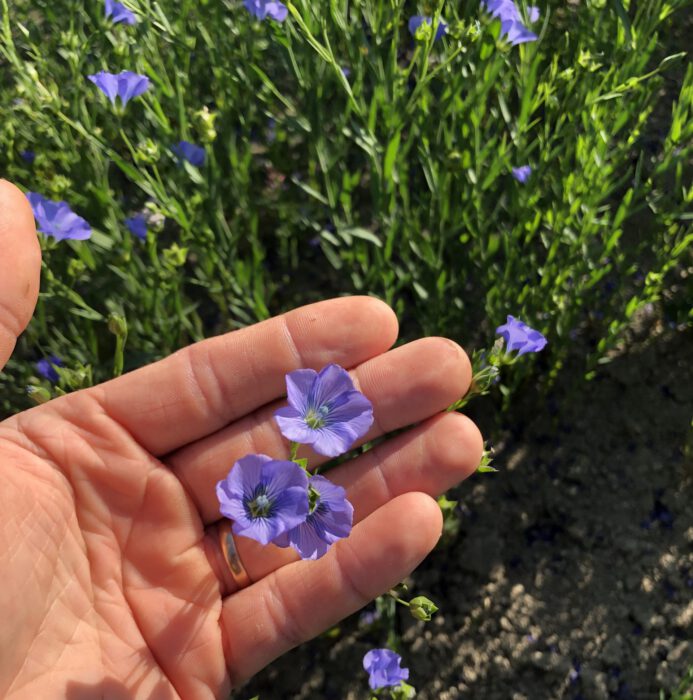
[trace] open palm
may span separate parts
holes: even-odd
[[[155,364],[99,386],[63,397],[0,422],[0,570],[3,578],[0,590],[0,696],[11,698],[220,698],[283,652],[324,630],[403,578],[434,547],[441,530],[440,512],[432,498],[472,472],[479,460],[483,443],[475,426],[463,416],[440,412],[467,390],[470,364],[460,347],[444,339],[424,339],[388,352],[397,335],[396,320],[387,306],[370,298],[346,298],[311,305],[249,328],[192,345]],[[250,452],[288,458],[288,447],[271,416],[283,397],[285,373],[301,367],[321,368],[332,361],[350,369],[356,384],[372,401],[376,420],[367,440],[409,425],[415,426],[331,471],[330,479],[344,486],[355,508],[353,533],[317,561],[298,561],[291,552],[237,537],[238,550],[253,583],[237,591],[221,563],[216,533],[219,516],[214,487],[236,460]],[[37,270],[31,218],[18,191],[0,182],[0,245],[15,252],[10,264],[0,260],[0,362],[4,362],[35,301]],[[310,452],[311,467],[324,459]]]

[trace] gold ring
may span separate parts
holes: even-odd
[[[231,524],[229,520],[224,520],[218,529],[219,533],[219,540],[222,553],[229,570],[231,576],[239,589],[245,588],[251,584],[251,580],[241,560],[236,547],[231,528]]]

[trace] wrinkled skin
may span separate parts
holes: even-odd
[[[279,655],[355,611],[406,576],[434,546],[441,532],[441,515],[433,497],[472,473],[480,458],[483,443],[475,426],[464,416],[440,412],[467,390],[471,370],[465,353],[451,341],[429,337],[389,351],[397,336],[397,321],[388,307],[373,299],[355,297],[318,303],[242,330],[197,343],[157,363],[101,385],[54,400],[0,423],[0,572],[0,697],[12,699],[221,698]],[[239,592],[221,562],[215,532],[218,515],[214,485],[237,459],[253,451],[286,459],[289,450],[271,418],[285,391],[284,374],[300,367],[320,368],[333,361],[350,369],[356,385],[373,401],[376,421],[366,440],[408,425],[414,426],[330,472],[330,478],[345,487],[355,509],[353,533],[317,561],[297,561],[294,553],[237,537],[239,551],[253,583]],[[39,285],[40,255],[30,209],[20,191],[0,180],[0,359],[4,365],[33,310]],[[306,451],[313,467],[325,459]]]

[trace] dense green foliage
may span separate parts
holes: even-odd
[[[478,0],[452,0],[421,4],[400,0],[295,0],[285,24],[255,21],[237,0],[127,0],[140,19],[134,28],[105,21],[100,0],[0,1],[0,172],[26,189],[66,201],[96,229],[91,241],[58,243],[45,238],[42,293],[37,314],[5,376],[5,411],[25,405],[23,387],[35,380],[32,362],[52,352],[66,360],[63,388],[73,388],[112,376],[115,348],[113,312],[127,319],[126,369],[148,362],[196,339],[246,324],[301,303],[340,293],[375,293],[395,306],[408,333],[445,334],[467,344],[487,344],[507,313],[515,314],[549,336],[551,368],[558,370],[577,333],[599,338],[591,362],[605,355],[637,308],[660,297],[667,275],[689,245],[691,189],[684,168],[692,153],[693,70],[683,55],[668,56],[662,41],[691,0],[540,2],[539,41],[513,47],[499,39],[500,26],[481,10]],[[153,87],[118,114],[85,75],[101,70],[145,72]],[[450,25],[444,40],[414,39],[407,29],[408,16],[424,10]],[[144,207],[164,220],[143,244],[127,231],[123,219]],[[205,167],[181,166],[169,149],[182,138],[207,147]],[[534,169],[527,184],[512,179],[511,167],[526,164]],[[24,148],[37,152],[33,166],[20,159]]]

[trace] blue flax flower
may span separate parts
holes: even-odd
[[[540,332],[533,329],[523,322],[508,314],[506,323],[500,326],[496,329],[496,333],[504,337],[507,353],[518,350],[518,356],[522,355],[529,352],[540,352],[547,344],[547,340]]]
[[[382,648],[374,649],[366,653],[363,659],[363,667],[369,674],[369,686],[373,690],[389,686],[395,686],[409,678],[409,670],[406,668],[400,668],[401,658],[398,654],[388,649]]]
[[[114,0],[105,0],[105,17],[112,20],[115,23],[123,23],[129,25],[134,25],[136,22],[135,14],[121,3]]]
[[[288,440],[310,445],[317,453],[330,457],[335,457],[344,453],[361,437],[366,434],[373,422],[372,404],[365,396],[356,390],[348,372],[336,364],[329,364],[318,373],[311,369],[301,369],[287,374],[286,379],[289,406],[278,409],[274,415],[282,433]]]
[[[501,23],[501,33],[513,46],[523,43],[537,40],[537,35],[532,32],[523,23],[522,18],[514,0],[482,0],[482,4],[491,15],[500,19]],[[535,22],[539,17],[539,9],[533,5],[528,12],[530,22]]]
[[[59,380],[59,375],[55,367],[60,367],[64,366],[63,361],[55,355],[50,355],[49,357],[40,359],[35,365],[37,372],[46,379],[53,383],[57,383]]]
[[[291,546],[298,552],[302,559],[316,559],[322,557],[334,542],[350,535],[353,519],[353,507],[347,499],[345,490],[322,476],[316,475],[309,478],[309,490],[310,512],[305,522],[274,539],[274,544],[283,547]]]
[[[26,149],[20,152],[20,156],[24,161],[30,165],[34,163],[36,157],[36,153],[32,150]]]
[[[253,15],[258,19],[263,20],[267,18],[282,22],[286,19],[288,12],[287,7],[281,2],[270,0],[244,0],[244,7]]]
[[[217,483],[216,489],[221,514],[233,520],[232,533],[253,539],[265,545],[280,535],[304,522],[309,513],[308,488],[308,478],[304,470],[293,462],[273,459],[265,455],[254,455],[250,454],[236,462],[225,479]]]
[[[192,165],[196,167],[200,167],[205,164],[206,153],[204,148],[183,140],[174,146],[172,150],[178,157],[187,161]]]
[[[525,183],[528,179],[532,173],[532,169],[528,164],[523,166],[515,167],[512,168],[512,173],[514,178],[521,183]]]
[[[150,81],[148,77],[129,71],[123,71],[118,74],[109,73],[105,71],[100,71],[99,73],[87,76],[89,80],[95,84],[108,98],[115,107],[117,97],[120,97],[123,107],[127,104],[129,100],[140,95],[146,91],[150,85]]]
[[[58,241],[69,239],[76,240],[85,240],[91,237],[92,229],[86,220],[74,213],[66,202],[49,200],[39,194],[32,192],[27,192],[27,198],[31,205],[37,224],[37,230],[45,235],[54,237]]]
[[[138,238],[142,240],[146,240],[147,234],[147,224],[144,215],[140,213],[126,219],[125,223],[130,232]]]
[[[409,18],[408,27],[410,33],[415,36],[418,28],[425,22],[430,26],[432,23],[432,18],[424,15],[416,15]],[[438,24],[436,30],[434,41],[441,39],[447,33],[447,24],[441,19]]]

